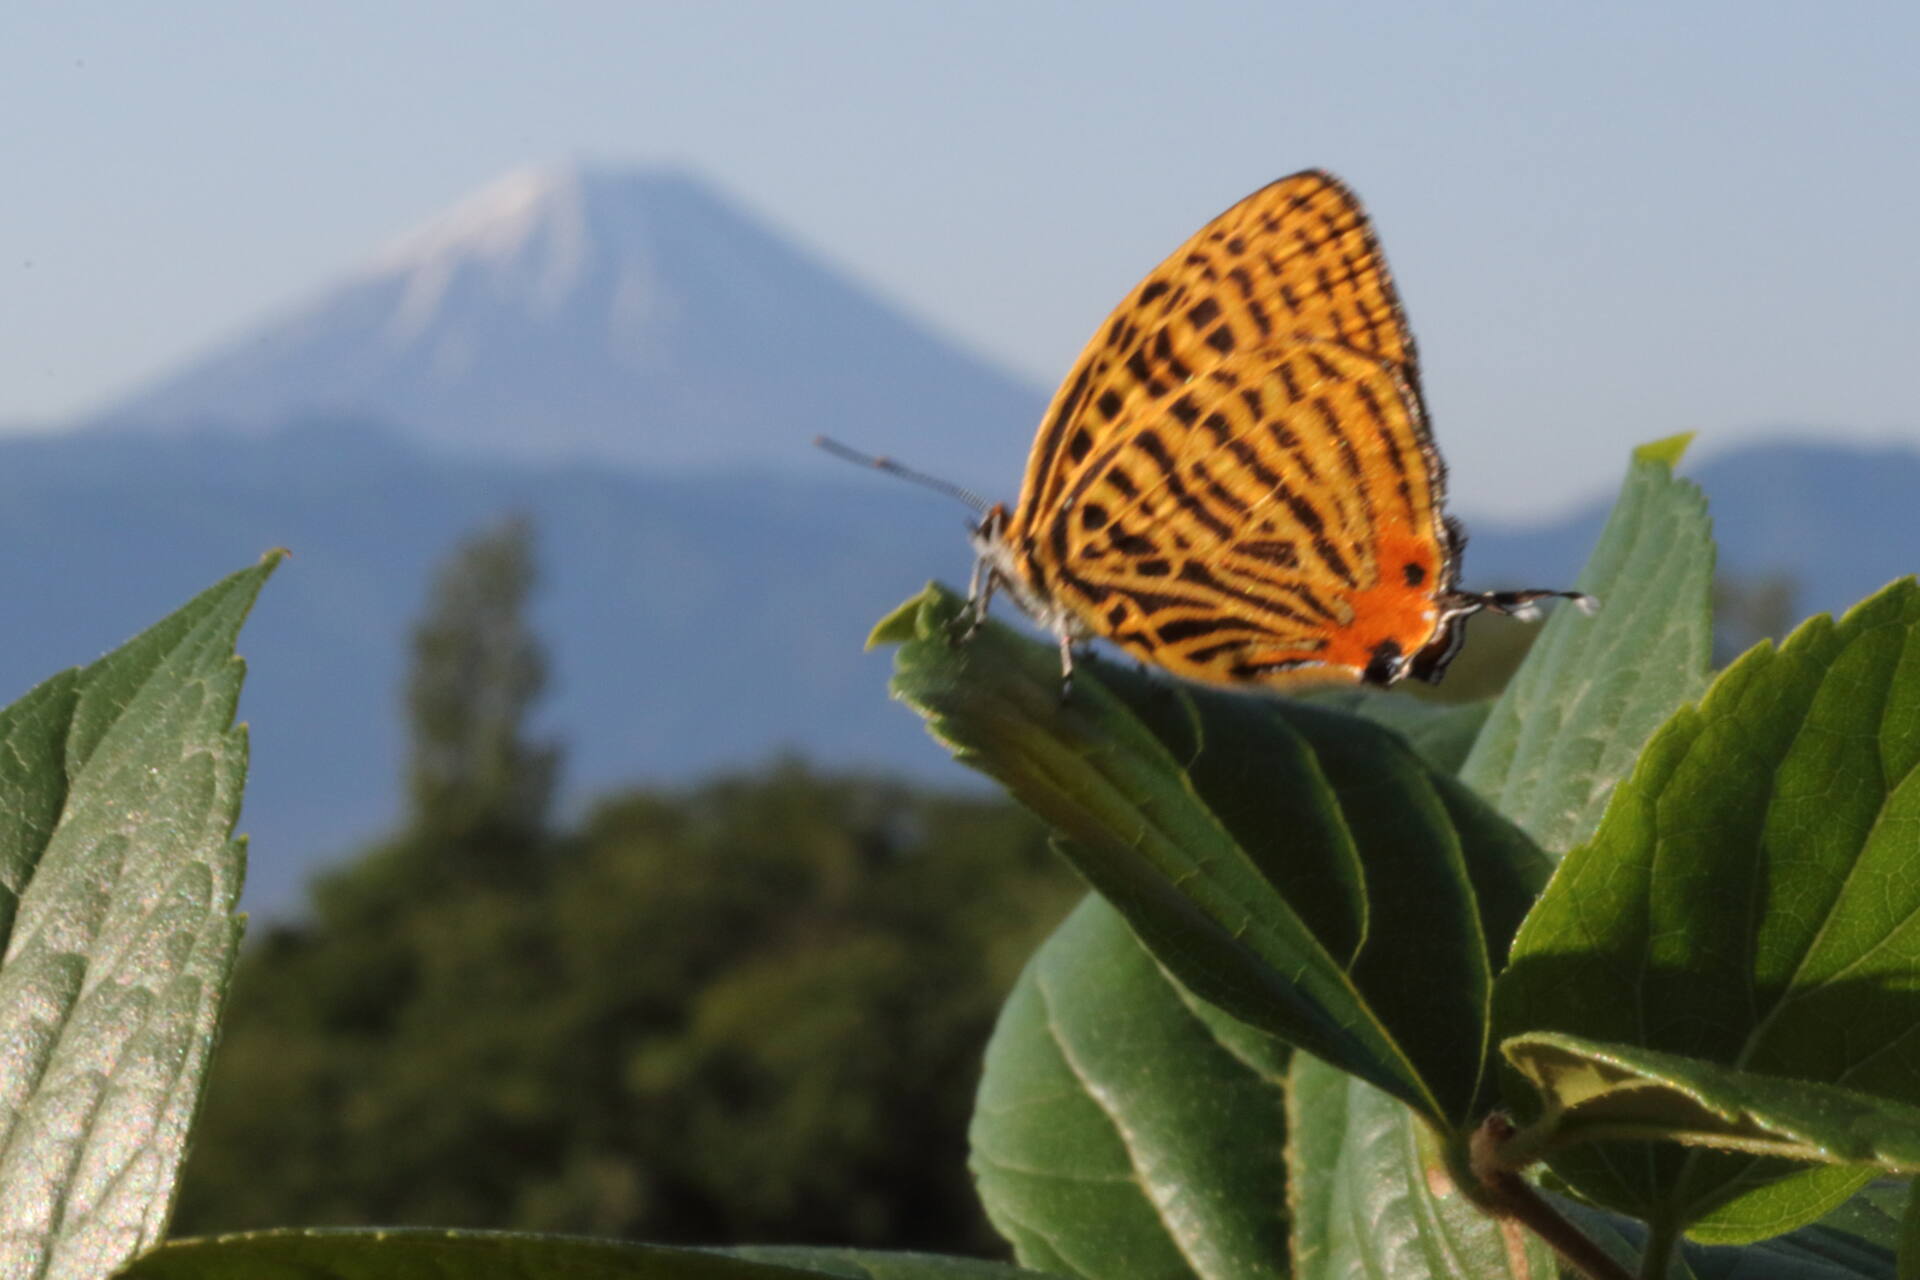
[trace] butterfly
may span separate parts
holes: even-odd
[[[1097,638],[1177,676],[1214,685],[1283,687],[1322,680],[1388,686],[1408,676],[1437,682],[1459,648],[1466,618],[1483,610],[1530,617],[1538,601],[1560,596],[1591,610],[1591,597],[1560,589],[1467,593],[1457,586],[1465,534],[1444,511],[1445,469],[1432,437],[1420,385],[1416,347],[1384,258],[1361,203],[1337,177],[1314,169],[1282,178],[1249,195],[1197,231],[1126,296],[1088,343],[1042,417],[1016,505],[987,504],[965,491],[824,440],[829,449],[957,494],[977,507],[971,622],[976,626],[1000,589],[1059,640],[1066,688],[1076,644]]]

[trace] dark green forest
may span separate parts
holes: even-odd
[[[408,1224],[588,1232],[664,1241],[787,1240],[998,1252],[967,1184],[964,1134],[983,1045],[1002,997],[1031,951],[1082,891],[1034,821],[1005,800],[935,793],[884,780],[819,774],[797,760],[683,789],[636,789],[604,797],[576,828],[555,829],[548,812],[561,753],[527,733],[545,676],[539,644],[523,620],[534,579],[530,530],[511,521],[470,540],[445,565],[416,634],[406,706],[412,733],[411,813],[404,830],[317,881],[304,920],[263,930],[244,952],[184,1184],[175,1229],[187,1235],[271,1225]]]

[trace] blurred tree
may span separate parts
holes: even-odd
[[[483,876],[427,884],[406,873],[407,841],[377,848],[316,884],[310,922],[272,930],[243,956],[175,1224],[182,1233],[269,1226],[389,1223],[593,1232],[664,1241],[774,1240],[996,1252],[965,1173],[965,1129],[982,1050],[998,1005],[1027,955],[1082,891],[1033,820],[1000,798],[947,795],[882,781],[820,775],[794,762],[684,790],[637,790],[606,799],[577,831],[557,837],[543,877],[514,886]]]
[[[423,840],[480,852],[520,849],[538,840],[545,826],[560,763],[557,746],[528,739],[528,715],[546,684],[546,657],[526,618],[527,602],[536,580],[532,527],[524,517],[514,516],[465,540],[436,574],[426,615],[415,629],[406,698],[410,732],[408,776],[413,834]]]

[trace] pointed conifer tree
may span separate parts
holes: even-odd
[[[411,743],[409,778],[413,838],[479,862],[520,861],[543,842],[560,759],[558,745],[530,737],[529,716],[547,682],[547,663],[543,647],[527,621],[528,602],[537,580],[532,525],[517,514],[464,540],[442,565],[431,588],[426,614],[415,628],[406,697]]]

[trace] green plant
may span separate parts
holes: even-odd
[[[881,622],[875,639],[900,646],[893,688],[958,755],[996,778],[1054,828],[1060,848],[1097,890],[1040,949],[1000,1015],[973,1121],[973,1169],[988,1211],[1027,1269],[1106,1280],[1134,1277],[1517,1276],[1853,1277],[1917,1274],[1906,1180],[1920,1169],[1920,881],[1920,585],[1902,580],[1835,621],[1819,617],[1709,679],[1712,547],[1701,495],[1670,475],[1683,441],[1643,448],[1579,586],[1606,601],[1598,618],[1558,614],[1492,706],[1443,706],[1353,692],[1295,700],[1253,700],[1175,685],[1104,663],[1084,667],[1063,705],[1054,650],[992,624],[960,640],[963,602],[935,586]],[[990,1262],[812,1249],[672,1250],[611,1242],[479,1233],[282,1232],[148,1246],[164,1220],[178,1144],[154,1156],[137,1223],[88,1255],[135,1276],[994,1276],[1020,1273]],[[86,759],[98,715],[39,713],[56,681],[4,714],[9,742],[32,722],[20,760]],[[28,799],[8,853],[63,817],[32,769],[11,785]],[[77,1203],[89,1159],[33,1165],[41,1193]],[[21,946],[16,936],[0,976],[0,1011],[23,1026]],[[56,1212],[42,1235],[60,1264],[15,1272],[84,1274]],[[50,852],[28,879],[20,919],[57,862]]]
[[[1701,495],[1670,473],[1684,440],[1642,449],[1579,587],[1605,600],[1599,617],[1558,614],[1493,707],[1445,709],[1361,693],[1268,703],[1171,684],[1103,664],[1063,708],[1052,652],[989,627],[962,646],[950,639],[961,603],[935,588],[882,623],[875,638],[902,645],[895,688],[961,756],[996,777],[1055,828],[1061,849],[1101,894],[1043,950],[1002,1017],[974,1125],[975,1171],[990,1212],[1023,1261],[1073,1275],[1544,1276],[1559,1262],[1588,1275],[1894,1275],[1904,1189],[1883,1181],[1920,1172],[1919,926],[1920,587],[1898,582],[1839,620],[1810,620],[1778,648],[1762,643],[1709,682],[1712,547]],[[1120,1020],[1158,1002],[1162,1031],[1119,1034]],[[1087,989],[1108,973],[1124,973],[1129,995]],[[1545,1162],[1544,1188],[1522,1175]]]

